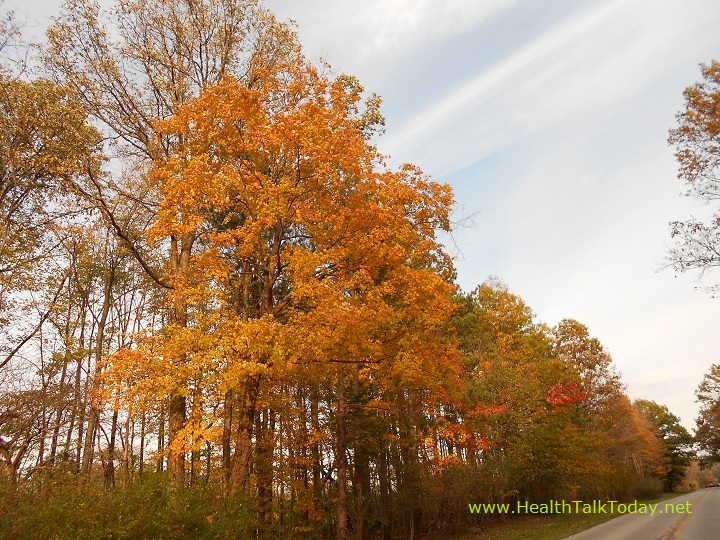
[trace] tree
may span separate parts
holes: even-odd
[[[58,243],[49,239],[57,216],[68,211],[61,203],[64,190],[57,188],[65,182],[76,181],[90,172],[99,170],[102,160],[97,148],[100,134],[86,123],[86,111],[74,101],[66,89],[50,81],[41,79],[29,82],[0,75],[0,213],[0,332],[3,336],[0,352],[0,367],[4,366],[37,331],[49,314],[48,307],[30,302],[27,292],[37,290],[42,282],[40,268],[52,269],[52,258]],[[33,324],[22,324],[34,317]]]
[[[684,475],[686,468],[690,465],[693,455],[692,449],[693,439],[686,429],[680,423],[680,419],[669,411],[668,407],[649,400],[639,399],[633,403],[652,423],[662,437],[667,470],[665,477],[666,491],[673,492]]]
[[[191,236],[199,239],[187,253],[184,272],[172,275],[171,306],[183,306],[184,323],[173,322],[147,340],[139,355],[125,351],[115,357],[112,369],[126,397],[179,394],[196,404],[183,431],[172,439],[176,455],[195,449],[193,441],[213,440],[214,423],[207,413],[226,394],[224,415],[232,426],[233,451],[228,463],[227,486],[228,495],[251,495],[251,466],[267,453],[254,434],[263,390],[293,371],[307,372],[306,378],[319,369],[336,380],[335,397],[340,405],[346,403],[345,378],[357,372],[357,378],[418,383],[433,373],[439,347],[438,330],[449,315],[452,267],[436,239],[436,229],[449,229],[448,215],[452,200],[449,188],[431,181],[413,166],[390,172],[379,165],[380,157],[365,139],[364,118],[356,113],[360,96],[352,79],[322,77],[299,55],[266,69],[256,90],[228,75],[182,106],[171,119],[157,123],[160,135],[177,141],[177,153],[156,162],[150,173],[161,195],[156,216],[146,231],[150,242],[173,245],[173,239]],[[344,491],[349,443],[358,448],[355,440],[343,438],[350,414],[339,405],[336,420],[339,529],[346,521],[339,513],[347,507]],[[263,410],[261,426],[275,414]],[[272,493],[272,486],[257,486],[263,494]],[[355,451],[355,467],[361,461]]]
[[[248,491],[253,425],[261,380],[278,377],[294,363],[309,371],[328,363],[336,364],[338,401],[344,403],[345,364],[371,365],[393,358],[396,376],[408,378],[429,360],[434,331],[449,314],[450,266],[435,237],[436,228],[449,228],[450,189],[429,180],[411,166],[396,172],[377,170],[377,155],[364,138],[353,113],[358,97],[343,79],[321,77],[299,57],[267,71],[262,88],[254,91],[230,76],[204,91],[159,128],[181,140],[180,151],[152,169],[164,196],[149,233],[154,240],[202,231],[203,249],[191,254],[186,280],[176,283],[171,296],[188,307],[188,326],[169,328],[161,357],[171,357],[171,348],[184,350],[186,371],[171,363],[172,376],[158,377],[185,387],[192,378],[212,394],[218,386],[240,397],[233,406],[236,415],[235,448],[229,479],[230,494]],[[344,433],[344,407],[338,407],[339,434]],[[345,448],[338,450],[338,464],[342,467]]]
[[[473,453],[481,468],[480,476],[476,481],[482,488],[488,501],[500,501],[516,492],[527,498],[539,498],[548,493],[562,494],[572,484],[574,473],[590,468],[581,458],[587,454],[581,450],[578,432],[569,425],[568,410],[584,398],[576,392],[579,382],[576,372],[564,368],[563,363],[553,354],[552,337],[546,325],[534,321],[531,309],[499,280],[491,279],[463,298],[463,306],[455,320],[467,379],[464,398],[461,402],[462,423],[476,442]]]
[[[234,76],[249,88],[263,84],[262,71],[295,53],[296,37],[287,26],[279,23],[254,0],[186,0],[154,1],[119,0],[115,10],[101,11],[98,4],[77,0],[68,0],[61,16],[48,31],[48,45],[44,52],[44,62],[55,78],[72,91],[112,142],[112,156],[123,162],[123,175],[93,175],[85,182],[72,183],[73,189],[99,210],[145,271],[161,288],[171,291],[188,277],[190,259],[200,231],[189,229],[152,249],[146,243],[145,230],[131,227],[115,212],[117,198],[135,203],[146,212],[147,221],[153,221],[161,195],[147,173],[154,162],[175,155],[178,140],[163,136],[156,130],[156,120],[170,118],[179,107],[195,97],[205,88],[216,84],[226,75]],[[170,439],[175,440],[185,431],[187,416],[187,388],[170,388],[168,414]],[[169,446],[168,467],[175,486],[182,486],[185,478],[185,456],[182,444]],[[170,323],[183,328],[188,325],[188,312],[182,295],[175,295],[169,310]],[[179,353],[176,363],[181,364],[184,357]]]
[[[685,109],[677,115],[678,127],[670,131],[669,142],[677,148],[675,155],[679,165],[678,177],[688,185],[687,195],[708,203],[717,203],[720,199],[720,62],[713,60],[710,64],[701,66],[703,81],[684,90]],[[668,264],[679,271],[700,270],[701,274],[720,266],[720,215],[715,207],[712,218],[705,222],[692,218],[686,221],[671,222],[671,235],[679,241],[668,253]]]
[[[700,404],[700,414],[696,421],[696,431],[695,436],[699,451],[699,456],[703,465],[709,466],[720,461],[720,365],[713,364],[703,378],[696,392],[697,400]]]
[[[300,397],[309,398],[312,429],[327,422],[348,427],[348,440],[336,444],[331,456],[318,456],[312,476],[320,496],[320,469],[332,464],[328,476],[352,465],[362,472],[345,470],[361,500],[369,490],[371,465],[360,449],[364,430],[350,403],[345,414],[337,414],[333,404],[362,398],[363,385],[383,396],[415,397],[418,412],[424,408],[418,387],[435,377],[445,343],[440,330],[450,311],[451,265],[435,238],[435,230],[449,228],[450,191],[409,166],[397,171],[382,170],[382,158],[367,141],[381,123],[376,96],[361,104],[362,88],[352,76],[322,77],[301,57],[295,34],[252,0],[180,0],[141,2],[121,0],[118,9],[106,14],[93,4],[72,0],[50,32],[44,60],[53,75],[74,92],[111,141],[108,151],[123,164],[122,174],[99,174],[71,187],[97,208],[150,277],[166,291],[168,317],[137,347],[121,347],[104,375],[129,403],[153,407],[166,401],[169,418],[169,470],[176,487],[185,481],[185,456],[194,456],[202,444],[221,446],[226,493],[252,497],[255,489],[264,509],[274,495],[273,467],[287,456],[272,446],[283,437],[260,441],[258,433],[268,433],[283,402],[271,394],[286,377],[296,377]],[[117,210],[135,203],[146,225],[130,227]],[[405,443],[409,462],[417,451],[414,437]],[[340,501],[346,483],[338,482],[338,513],[347,506]],[[389,473],[384,475],[386,496],[392,493]],[[384,376],[392,377],[392,392],[386,390]],[[402,430],[414,429],[410,414]],[[337,520],[339,536],[346,520]],[[356,502],[358,517],[366,511]]]
[[[585,325],[572,319],[564,319],[558,323],[554,330],[554,349],[557,356],[578,373],[581,385],[580,390],[586,395],[579,406],[597,418],[602,417],[602,412],[607,410],[618,396],[623,393],[623,385],[609,353],[598,339],[590,336],[588,329]]]
[[[592,478],[583,478],[580,483],[585,486],[586,492],[596,496],[605,493],[629,494],[636,482],[650,472],[655,472],[660,453],[658,439],[648,427],[648,422],[638,414],[625,394],[621,380],[610,355],[598,338],[592,337],[584,324],[572,319],[563,319],[554,329],[554,352],[567,368],[576,374],[580,399],[573,406],[572,423],[579,432],[588,465],[588,471],[593,469]]]

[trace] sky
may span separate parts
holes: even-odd
[[[457,202],[453,217],[458,223],[446,247],[455,257],[459,285],[468,292],[492,275],[501,279],[534,310],[538,319],[552,326],[564,318],[578,319],[608,348],[632,398],[651,399],[668,406],[691,429],[698,411],[693,392],[712,363],[720,363],[720,301],[701,289],[720,281],[720,274],[680,274],[661,267],[671,242],[668,222],[709,215],[710,208],[686,196],[667,137],[683,104],[682,89],[701,79],[699,65],[720,58],[720,1],[705,0],[266,0],[265,5],[281,20],[293,20],[308,58],[328,61],[335,72],[356,75],[367,91],[381,95],[387,131],[376,143],[393,167],[409,161],[453,188]],[[13,7],[29,33],[38,35],[59,6],[58,0],[35,0],[30,14],[25,1],[5,0],[5,9]]]

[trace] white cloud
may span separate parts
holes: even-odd
[[[279,0],[268,0],[265,4],[283,20],[292,19],[298,23],[300,36],[305,50],[311,57],[323,56],[340,71],[363,75],[363,80],[375,78],[371,75],[382,72],[409,57],[415,60],[431,47],[437,47],[441,42],[473,30],[493,16],[510,9],[521,0],[397,0],[366,0],[359,2],[344,0],[297,0],[290,2]]]
[[[395,52],[427,47],[456,35],[470,31],[492,16],[513,7],[519,0],[446,0],[442,3],[437,0],[376,0],[364,3],[366,11],[371,27],[367,33],[373,38],[363,46],[363,54],[370,55],[379,52],[385,53],[389,51]]]
[[[394,130],[381,147],[391,155],[414,160],[421,155],[423,166],[435,174],[445,174],[461,168],[528,134],[559,123],[580,112],[590,117],[638,93],[662,75],[676,52],[680,32],[686,32],[693,22],[691,17],[679,18],[680,3],[616,0],[612,2],[593,3],[587,8],[569,15],[552,28],[534,39],[517,51],[419,111],[398,130]]]

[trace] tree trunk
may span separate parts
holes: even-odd
[[[207,486],[210,480],[211,473],[212,467],[212,446],[209,440],[206,444],[206,471],[204,483],[204,486]]]
[[[110,434],[110,438],[108,446],[108,461],[104,471],[105,487],[108,488],[115,485],[115,469],[114,465],[116,433],[118,421],[118,408],[116,404],[115,410],[113,414]]]
[[[84,419],[81,387],[82,365],[82,356],[77,357],[77,364],[75,372],[74,389],[74,396],[65,444],[64,457],[65,461],[70,459],[73,434],[77,421],[78,435],[79,439],[76,445],[77,452],[79,453],[80,438],[82,440],[83,425]],[[88,302],[83,292],[83,300],[80,307],[81,311],[80,332],[77,346],[79,351],[85,350],[85,334],[88,309]],[[77,469],[79,464],[77,462],[74,467]]]
[[[388,454],[386,444],[383,444],[379,456],[379,478],[380,500],[381,532],[381,536],[382,540],[391,540],[392,536],[392,513],[390,503],[390,488],[389,473]]]
[[[129,483],[130,478],[132,458],[133,454],[132,451],[134,444],[134,420],[131,419],[131,415],[129,413],[125,421],[124,432],[124,436],[122,440],[123,444],[122,475],[125,486]]]
[[[139,475],[142,476],[144,469],[145,448],[146,428],[146,412],[143,410],[141,418],[141,427],[139,455]]]
[[[190,472],[189,485],[193,486],[197,485],[197,480],[200,466],[199,461],[199,449],[193,449],[190,453]]]
[[[183,441],[179,440],[179,434],[185,425],[186,411],[186,401],[184,396],[175,394],[170,398],[168,414],[169,447],[168,456],[168,471],[170,475],[170,482],[172,487],[176,489],[180,489],[184,487],[185,477],[185,455],[183,447]]]
[[[158,433],[157,452],[157,456],[156,471],[161,473],[164,469],[164,461],[165,439],[165,415],[164,406],[161,406],[159,413],[158,420]]]
[[[346,540],[347,536],[347,460],[346,451],[347,447],[346,424],[346,411],[345,392],[344,369],[341,369],[338,377],[337,388],[338,400],[337,423],[337,453],[336,457],[337,467],[338,495],[337,518],[337,532],[336,536],[337,540]]]
[[[84,431],[86,415],[86,408],[88,404],[88,381],[86,377],[82,393],[78,388],[78,413],[77,436],[75,453],[74,470],[75,474],[81,472],[81,464],[84,436]],[[78,372],[82,371],[82,363],[79,359],[78,364]],[[80,386],[80,380],[76,377],[78,381],[78,386]]]
[[[53,463],[56,457],[60,432],[60,427],[62,423],[63,406],[62,403],[56,408],[55,422],[53,428],[53,433],[51,441],[50,454],[50,459]],[[59,383],[59,390],[61,395],[63,394],[65,386],[65,380],[67,373],[67,367],[69,363],[69,352],[66,344],[66,360],[64,361]],[[66,342],[69,343],[69,331]]]
[[[258,417],[258,428],[256,432],[256,469],[258,488],[258,503],[261,519],[264,525],[268,526],[272,523],[273,498],[272,494],[273,478],[273,458],[275,442],[274,434],[276,413],[271,409],[265,409]]]
[[[192,249],[195,239],[194,233],[184,234],[181,238],[171,237],[169,256],[172,277],[175,281],[175,288],[171,294],[173,298],[170,323],[182,328],[188,327],[188,307],[185,291],[186,281],[188,277]],[[183,489],[185,482],[185,460],[184,441],[180,440],[180,435],[185,426],[187,404],[182,388],[178,388],[170,397],[168,412],[168,468],[171,486],[176,489]],[[180,365],[186,363],[186,357],[183,353],[173,360]]]
[[[236,402],[237,412],[237,426],[235,434],[235,452],[232,459],[228,495],[233,496],[240,494],[249,495],[250,483],[250,461],[252,453],[252,439],[260,378],[259,374],[248,377],[245,383],[242,395],[239,396]]]
[[[105,282],[103,302],[100,318],[98,322],[95,347],[95,361],[96,371],[92,387],[91,394],[98,390],[100,371],[98,367],[101,363],[103,350],[104,334],[106,324],[111,305],[111,299],[112,287],[115,277],[115,267],[113,264]],[[101,407],[97,405],[92,396],[90,396],[90,411],[83,449],[82,466],[83,471],[89,472],[92,463],[92,459],[94,448],[94,437],[99,421],[101,413]]]
[[[406,400],[407,406],[400,416],[400,454],[403,470],[402,476],[403,480],[402,489],[407,505],[406,513],[408,526],[408,537],[412,540],[415,535],[415,529],[421,522],[421,508],[417,503],[419,487],[418,482],[418,461],[416,441],[416,430],[414,421],[412,392],[408,390]],[[402,491],[399,486],[398,491]]]
[[[364,540],[364,525],[367,506],[366,501],[369,495],[370,473],[366,450],[361,435],[364,429],[363,417],[364,413],[360,406],[359,365],[355,363],[353,374],[353,396],[356,407],[353,413],[353,452],[354,456],[353,485],[355,507],[354,512],[354,534],[355,540]]]
[[[322,518],[322,481],[320,461],[320,452],[319,439],[320,433],[319,410],[319,400],[317,387],[313,386],[310,396],[310,403],[311,425],[313,433],[312,454],[313,501],[314,513],[314,520],[317,524]],[[316,540],[322,539],[322,532],[319,528],[316,532]]]
[[[226,392],[224,401],[225,403],[223,418],[222,451],[222,469],[223,491],[224,495],[228,497],[230,490],[231,462],[231,443],[233,415],[233,403],[234,397],[233,392],[230,390]]]

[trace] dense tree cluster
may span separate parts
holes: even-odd
[[[464,294],[453,283],[454,269],[437,236],[449,230],[452,193],[411,165],[390,171],[370,139],[384,125],[376,95],[363,100],[363,89],[353,76],[330,75],[304,58],[294,32],[253,0],[120,0],[110,13],[82,0],[69,0],[50,31],[43,55],[45,78],[29,78],[3,70],[0,106],[0,529],[11,538],[48,538],[66,531],[89,538],[413,538],[429,532],[454,532],[483,517],[468,514],[468,502],[647,496],[663,478],[672,490],[687,456],[687,435],[667,409],[651,402],[630,403],[607,349],[578,321],[564,320],[552,328],[536,320],[529,307],[495,278]]]

